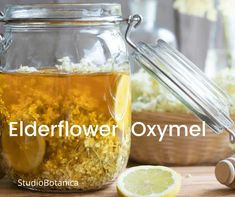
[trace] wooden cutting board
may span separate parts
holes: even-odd
[[[235,197],[235,190],[228,189],[228,188],[218,183],[215,178],[214,173],[214,167],[208,166],[206,167],[177,167],[173,168],[181,174],[183,178],[181,191],[178,197],[218,197],[231,196]],[[15,186],[4,179],[0,181],[0,196],[3,197],[26,197],[24,196],[31,197],[49,197],[53,196],[83,197],[117,197],[115,186],[114,184],[103,190],[95,192],[89,193],[84,193],[82,194],[76,193],[56,194],[32,192],[27,190],[20,189]]]

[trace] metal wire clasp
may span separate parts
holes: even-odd
[[[127,23],[128,23],[128,26],[125,34],[125,38],[128,44],[133,48],[138,51],[139,51],[139,50],[135,43],[133,43],[133,41],[131,39],[131,33],[133,28],[137,28],[143,20],[142,16],[137,14],[129,16]]]
[[[232,128],[225,128],[226,130],[229,134],[230,138],[230,142],[233,144],[235,144],[235,135],[234,128],[230,129]]]

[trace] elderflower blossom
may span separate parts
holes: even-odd
[[[230,108],[230,112],[231,114],[235,114],[235,80],[235,69],[233,68],[226,68],[222,70],[214,77],[213,81],[228,95],[229,102],[233,105]]]
[[[116,121],[115,116],[118,112],[113,109],[120,102],[113,103],[118,99],[115,92],[120,92],[119,88],[123,88],[119,84],[126,75],[126,73],[120,72],[100,73],[96,75],[81,74],[75,75],[58,75],[56,71],[77,72],[85,73],[87,64],[83,61],[76,65],[67,56],[58,61],[61,63],[55,70],[50,69],[38,70],[34,67],[22,66],[14,73],[5,73],[0,75],[0,83],[2,84],[0,88],[0,124],[5,126],[12,122],[23,120],[29,123],[35,120],[39,126],[44,124],[51,125],[56,124],[62,120],[68,120],[71,125],[81,125],[92,126],[97,124],[110,126],[118,124],[123,125],[126,129],[130,122],[123,118]],[[60,137],[58,127],[55,132],[59,135],[51,136],[36,136],[27,138],[17,137],[12,138],[8,132],[3,132],[2,141],[3,160],[0,155],[0,176],[2,176],[1,161],[3,162],[3,168],[9,178],[15,182],[20,179],[30,182],[35,180],[40,181],[46,180],[55,181],[76,181],[79,185],[66,185],[62,187],[51,185],[47,187],[42,185],[37,185],[32,188],[47,191],[58,190],[62,191],[75,190],[89,190],[98,189],[102,186],[113,181],[126,164],[128,157],[130,145],[130,134],[128,130],[125,131],[121,140],[122,133],[120,127],[118,135],[115,136],[111,135],[104,137],[98,133],[94,136],[90,133],[88,136],[82,135],[75,137],[71,135]],[[91,64],[86,72],[96,72],[98,68]],[[127,110],[127,105],[121,105],[115,108],[122,112]],[[109,59],[110,66],[103,66],[103,68],[110,68],[113,64],[113,60]],[[43,73],[55,72],[57,74],[48,76]],[[105,94],[109,100],[108,103],[104,98]],[[78,67],[82,69],[78,71]]]
[[[122,72],[129,71],[129,66],[128,62],[123,62],[117,63],[114,58],[110,58],[102,65],[98,65],[94,63],[89,59],[84,58],[79,61],[81,62],[77,63],[74,63],[71,59],[71,58],[67,56],[57,59],[58,64],[54,66],[56,67],[58,71],[69,73],[86,73],[105,72],[119,71]],[[38,72],[39,70],[34,67],[32,67],[20,65],[20,68],[16,71],[22,73]]]
[[[67,56],[57,60],[60,64],[55,66],[59,71],[68,72],[80,72],[84,73],[91,72],[108,72],[116,70],[121,71],[127,71],[129,67],[128,63],[125,63],[117,64],[113,58],[108,59],[106,63],[102,65],[99,65],[95,64],[88,59],[80,59],[82,60],[78,63],[75,63],[71,61],[70,57]]]
[[[213,0],[196,0],[198,1],[192,0],[176,0],[174,4],[174,8],[178,10],[180,13],[190,15],[201,17],[205,17],[206,15],[206,18],[213,21],[216,20],[216,11]]]
[[[212,21],[214,21],[216,20],[217,12],[219,11],[221,12],[223,16],[235,16],[235,14],[233,6],[235,2],[234,0],[219,0],[218,3],[214,0],[176,0],[174,4],[174,8],[178,10],[180,13],[184,14],[191,15],[199,17],[205,17],[206,15],[206,18]]]
[[[178,112],[185,113],[190,112],[182,103],[163,87],[153,78],[146,72],[142,69],[141,69],[132,76],[132,107],[133,111],[137,111],[138,112],[142,111],[163,112]],[[232,105],[230,108],[230,113],[235,115],[235,105],[233,105],[235,102],[235,68],[225,68],[219,72],[212,80],[217,84],[219,88],[225,92],[228,96],[229,101]]]
[[[37,69],[33,67],[26,66],[20,65],[20,68],[16,71],[24,73],[37,72]]]
[[[163,87],[153,78],[145,71],[141,68],[139,71],[132,76],[132,110],[135,111],[142,111],[163,112],[188,112],[187,108],[177,99],[169,92]]]
[[[220,0],[219,9],[223,15],[224,16],[235,16],[234,8],[233,4],[234,6],[235,1],[233,0]]]

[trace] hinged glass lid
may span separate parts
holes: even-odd
[[[122,21],[122,16],[121,5],[113,3],[98,3],[96,4],[43,4],[21,5],[10,5],[6,7],[0,19],[5,22],[10,22],[37,21],[82,21],[91,22],[96,21],[109,22]]]
[[[141,42],[136,45],[130,39],[131,30],[139,25],[142,19],[139,15],[134,15],[129,18],[127,31],[126,34],[126,41],[136,50],[132,55],[133,60],[137,62],[149,73],[155,78],[164,86],[169,90],[196,115],[203,121],[205,121],[210,128],[216,133],[220,133],[224,130],[227,130],[235,138],[235,134],[232,129],[234,124],[229,114],[229,109],[230,105],[225,94],[209,80],[199,68],[179,52],[171,47],[162,40],[158,40],[157,45],[151,45]]]

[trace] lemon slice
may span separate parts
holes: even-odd
[[[114,108],[115,118],[118,128],[122,131],[127,132],[130,130],[131,116],[131,101],[130,82],[130,76],[127,74],[122,74],[118,84],[116,93],[115,102]]]
[[[123,173],[119,176],[117,183],[117,189],[119,196],[126,197],[172,197],[176,196],[180,189],[181,183],[181,177],[178,173],[171,169],[166,167],[160,166],[139,166],[137,167],[129,168]]]
[[[45,140],[40,136],[39,135],[30,137],[28,136],[10,136],[8,132],[3,132],[2,141],[2,149],[3,155],[9,167],[13,168],[15,170],[23,173],[27,173],[35,169],[40,165],[43,160],[43,159],[45,152]]]

